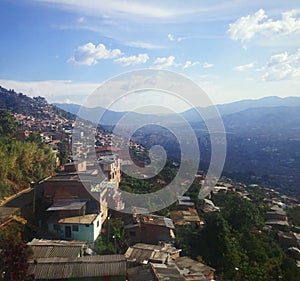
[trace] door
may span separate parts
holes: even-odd
[[[71,238],[71,226],[65,226],[65,238]]]

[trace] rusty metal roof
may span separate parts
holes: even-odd
[[[149,261],[155,262],[162,263],[166,262],[168,256],[179,252],[180,250],[168,244],[162,245],[153,245],[149,244],[139,243],[128,248],[125,254],[125,256],[128,260],[129,261],[140,263],[146,263]]]

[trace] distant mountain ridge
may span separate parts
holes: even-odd
[[[274,96],[266,97],[259,99],[247,100],[243,100],[230,103],[226,104],[215,105],[222,117],[232,114],[244,111],[249,109],[256,108],[268,108],[284,106],[285,107],[295,107],[300,106],[300,97],[290,97],[282,98]],[[127,112],[118,112],[105,109],[101,107],[89,108],[76,104],[54,103],[54,105],[60,108],[73,114],[78,114],[80,109],[80,117],[88,120],[94,122],[99,120],[95,120],[95,116],[100,116],[104,113],[102,121],[105,125],[113,125],[117,123]],[[159,120],[162,118],[166,119],[167,117],[170,122],[173,120],[172,115],[164,116],[157,114],[148,114],[130,113],[133,114],[133,119],[143,120],[147,118],[154,121]],[[198,111],[193,108],[188,110],[181,113],[182,117],[183,117],[191,123],[195,122],[199,122],[199,118]],[[201,112],[209,112],[210,108],[202,108],[198,107],[197,109]]]

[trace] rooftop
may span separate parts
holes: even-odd
[[[150,215],[138,215],[138,219],[141,223],[157,225],[158,226],[163,226],[168,228],[175,229],[173,222],[170,218],[168,218],[161,216],[154,215],[148,214]]]
[[[189,196],[179,196],[177,197],[178,201],[178,204],[182,206],[193,207],[196,205],[194,203]]]
[[[194,222],[195,223],[200,223],[200,225],[203,221],[200,218],[196,210],[197,209],[190,209],[190,208],[187,210],[182,210],[174,211],[170,212],[170,217],[173,221],[175,225],[183,225]]]
[[[176,258],[174,262],[180,270],[188,270],[188,273],[191,274],[197,273],[201,273],[207,276],[210,272],[215,272],[215,269],[204,264],[200,262],[194,260],[186,256]]]
[[[88,256],[76,258],[41,258],[34,261],[32,259],[29,263],[29,273],[35,275],[35,280],[42,279],[50,280],[55,279],[61,279],[82,278],[93,277],[116,276],[126,276],[126,258],[122,255],[111,255],[99,256]]]
[[[71,217],[63,218],[58,220],[58,223],[63,224],[92,224],[95,219],[100,215],[98,214],[86,214],[88,215],[80,216]]]
[[[27,243],[27,245],[29,245],[33,252],[32,256],[29,257],[32,259],[42,258],[61,257],[77,257],[81,256],[85,243],[84,242],[76,241],[53,240],[52,240],[33,239],[32,241]]]
[[[53,211],[70,210],[81,210],[86,204],[87,200],[73,199],[60,199],[62,200],[58,200],[45,211]]]
[[[166,262],[169,255],[174,254],[179,252],[180,250],[168,244],[160,245],[155,245],[140,243],[138,243],[128,248],[125,254],[125,257],[130,261],[140,263],[147,263],[148,261],[155,262],[164,263]]]
[[[140,280],[147,281],[155,281],[157,280],[151,266],[148,263],[147,265],[143,265],[135,267],[130,268],[129,267],[127,271],[129,281],[142,281]]]

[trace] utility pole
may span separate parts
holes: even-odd
[[[35,182],[31,182],[33,189],[33,214],[35,214],[36,204],[36,183]]]

